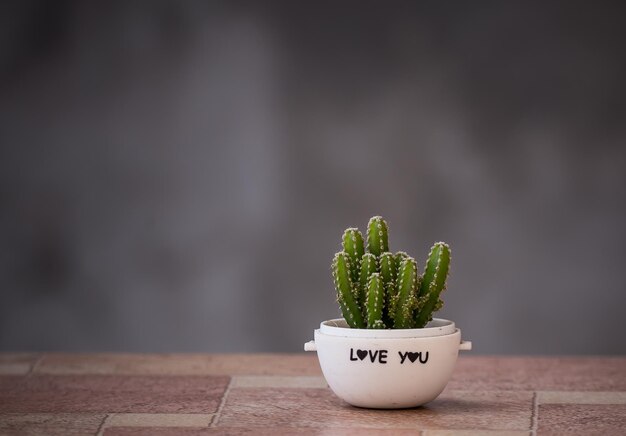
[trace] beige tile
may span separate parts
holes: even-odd
[[[461,356],[448,388],[456,390],[518,390],[571,391],[626,391],[626,358],[622,357],[511,357]]]
[[[212,420],[213,414],[160,414],[138,413],[116,413],[108,416],[105,422],[105,427],[208,427]]]
[[[531,432],[529,431],[514,431],[492,430],[460,430],[457,429],[453,430],[427,430],[422,433],[423,436],[529,436]]]
[[[538,435],[548,434],[589,435],[614,435],[623,434],[626,427],[626,405],[603,405],[557,404],[539,405]]]
[[[60,353],[58,354],[46,354],[38,364],[35,372],[49,374],[91,374],[150,375],[267,375],[320,376],[321,372],[316,355],[303,353],[295,354],[192,354],[70,354]]]
[[[234,376],[231,385],[232,388],[326,388],[327,384],[324,378],[320,376]]]
[[[216,434],[211,432],[211,429],[207,428],[172,427],[110,427],[103,430],[103,436],[182,436],[186,436],[190,435],[194,436],[205,435],[211,435]]]
[[[23,375],[29,373],[39,357],[39,355],[34,353],[0,353],[0,375]]]
[[[626,392],[573,392],[551,391],[539,391],[537,394],[537,401],[541,404],[626,404]]]
[[[366,428],[449,429],[528,430],[530,426],[532,406],[532,392],[483,392],[449,391],[433,402],[421,408],[400,410],[377,410],[361,409],[350,406],[340,400],[328,389],[318,389],[270,388],[264,389],[236,388],[231,390],[221,414],[216,421],[217,427],[253,427],[264,426]]]
[[[419,436],[423,435],[423,432],[414,429],[392,428],[394,429],[368,428],[316,428],[318,429],[308,428],[311,434],[322,436],[375,436],[379,435],[388,436]],[[286,429],[284,434],[290,434]]]
[[[214,413],[217,409],[230,379],[226,376],[173,376],[169,377],[147,376],[112,376],[90,375],[57,376],[41,375],[31,375],[26,377],[0,376],[0,412],[31,413],[41,412],[60,413],[80,412],[167,413]]]
[[[0,434],[5,435],[72,435],[95,434],[105,417],[105,414],[73,413],[70,414],[66,413],[53,414],[49,413],[31,413],[27,414],[9,413],[10,414],[2,413],[0,416]]]
[[[272,427],[254,427],[214,428],[152,427],[148,428],[132,427],[111,427],[104,430],[104,436],[163,436],[194,435],[236,436],[240,435],[261,436],[289,436],[294,435],[313,436],[418,436],[422,433],[418,431],[409,429],[362,429],[328,428],[324,429],[314,428]]]

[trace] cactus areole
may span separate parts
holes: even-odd
[[[339,305],[344,318],[349,327],[361,329],[405,329],[424,328],[443,304],[440,295],[446,288],[446,282],[449,271],[451,258],[450,246],[443,242],[437,242],[432,246],[424,268],[424,272],[420,274],[416,260],[404,252],[391,253],[388,238],[389,229],[385,220],[379,216],[374,216],[369,221],[365,239],[357,228],[346,228],[342,238],[342,251],[335,254],[332,264],[332,272]]]

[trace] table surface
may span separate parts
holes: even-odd
[[[101,434],[106,435],[221,434],[305,434],[367,435],[371,434],[406,435],[525,434],[623,434],[626,430],[626,357],[491,357],[461,356],[452,379],[439,398],[423,407],[403,410],[371,410],[352,407],[335,397],[324,382],[315,354],[28,354],[2,353],[0,357],[0,434]]]

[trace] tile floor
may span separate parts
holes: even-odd
[[[357,409],[341,401],[327,388],[315,356],[306,354],[150,355],[118,354],[33,354],[0,353],[0,434],[83,435],[237,435],[241,434],[278,435],[457,435],[624,434],[626,427],[626,358],[614,357],[557,358],[527,357],[460,357],[453,379],[438,399],[421,408],[392,411]]]

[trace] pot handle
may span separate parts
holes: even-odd
[[[304,350],[307,351],[317,351],[315,341],[313,340],[310,341],[305,343],[304,346]]]
[[[459,345],[459,350],[466,350],[468,351],[472,349],[472,342],[470,341],[461,341]]]

